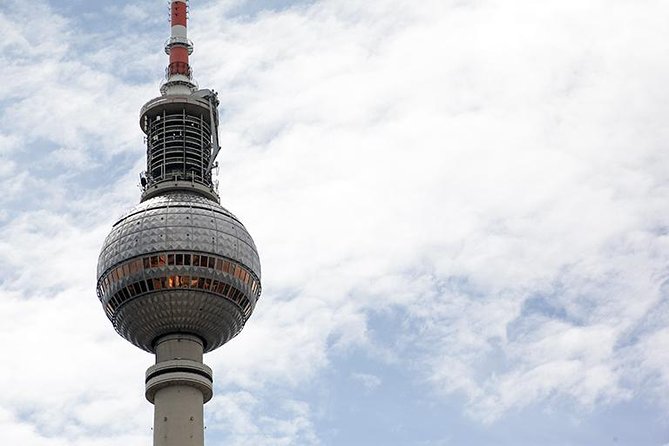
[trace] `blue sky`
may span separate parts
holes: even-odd
[[[669,172],[669,83],[669,4],[661,1],[346,0],[300,1],[192,0],[189,31],[196,48],[191,61],[199,86],[219,91],[222,121],[219,179],[222,204],[241,218],[257,242],[263,266],[263,296],[242,334],[205,358],[215,371],[216,395],[206,407],[207,445],[266,445],[667,446],[669,439],[669,301],[667,297]],[[152,406],[143,397],[143,375],[153,358],[116,336],[95,296],[95,268],[100,246],[116,218],[139,201],[138,176],[145,163],[138,113],[143,103],[156,96],[167,59],[161,47],[169,32],[166,2],[161,1],[26,0],[0,3],[2,81],[0,89],[0,343],[5,351],[0,362],[0,437],[3,443],[37,446],[150,445]]]

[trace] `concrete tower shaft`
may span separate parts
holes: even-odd
[[[203,405],[213,397],[212,370],[203,363],[203,345],[200,339],[194,336],[177,334],[163,337],[156,342],[156,364],[146,371],[146,398],[155,405],[154,420],[154,446],[199,446],[204,444],[204,428]]]

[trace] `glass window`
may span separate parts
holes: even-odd
[[[148,289],[147,290],[147,285],[145,281],[143,280],[140,281],[139,282],[138,281],[141,292],[146,293]]]
[[[176,254],[176,265],[179,266],[183,265],[183,254]]]
[[[215,269],[219,271],[223,271],[223,263],[222,259],[216,259],[216,262]]]
[[[210,289],[211,285],[211,279],[207,278],[206,280],[205,278],[205,282],[203,288],[203,289],[208,290]]]
[[[124,264],[122,267],[123,276],[126,277],[130,275],[129,268],[128,264]]]
[[[168,265],[175,265],[175,258],[174,254],[168,254],[167,258],[168,260]]]
[[[223,271],[226,273],[230,274],[231,272],[231,268],[232,266],[230,262],[228,261],[224,261]]]
[[[198,286],[199,284],[199,280],[203,280],[196,277],[192,277],[190,283],[190,287],[193,288],[202,288]]]
[[[164,254],[159,256],[159,266],[165,266],[166,264],[166,256]]]
[[[213,292],[217,292],[217,287],[219,282],[216,280],[212,280],[211,287],[211,291]]]
[[[208,267],[212,269],[216,268],[215,267],[215,258],[211,257],[209,257],[208,263]]]
[[[144,257],[143,259],[143,263],[144,269],[149,269],[151,267],[150,262],[150,258],[148,257]]]
[[[189,254],[185,254],[184,257],[184,265],[189,266],[191,265],[191,255]]]
[[[198,255],[192,255],[192,266],[200,266],[200,256]]]
[[[161,282],[159,278],[154,278],[151,280],[152,284],[152,288],[157,290],[162,289]]]
[[[167,279],[169,289],[170,288],[174,288],[176,285],[176,278],[179,276],[169,276]]]
[[[158,256],[151,256],[151,267],[154,268],[158,267],[159,265],[159,260]]]

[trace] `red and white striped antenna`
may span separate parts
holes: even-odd
[[[170,0],[171,34],[165,45],[165,51],[169,56],[169,64],[166,70],[166,80],[161,87],[162,95],[189,94],[198,89],[192,79],[192,71],[189,62],[189,57],[193,51],[193,45],[187,36],[188,6],[188,0]]]

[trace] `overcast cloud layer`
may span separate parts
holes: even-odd
[[[195,46],[192,62],[199,85],[219,91],[222,117],[219,179],[222,204],[241,218],[259,246],[263,270],[263,297],[241,336],[205,358],[215,371],[216,397],[205,407],[208,445],[669,445],[669,219],[669,130],[669,3],[661,1],[347,0],[297,1],[192,0],[190,30]],[[116,336],[95,296],[95,267],[100,246],[116,217],[139,201],[138,172],[144,169],[144,149],[137,119],[140,106],[156,95],[166,59],[161,47],[169,31],[162,1],[0,1],[0,59],[4,79],[0,86],[0,343],[4,350],[0,366],[0,439],[3,444],[39,446],[150,445],[152,406],[143,399],[143,372],[153,359]]]

